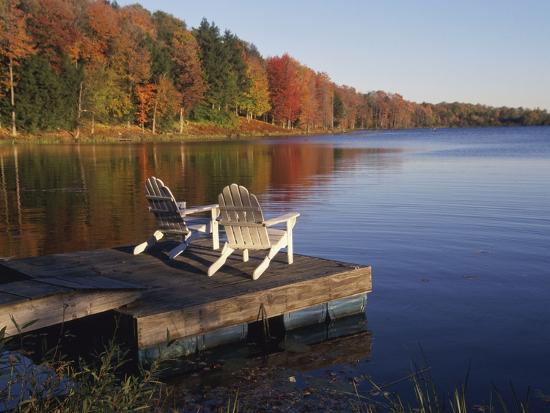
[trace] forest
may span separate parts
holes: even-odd
[[[109,125],[136,125],[152,134],[164,132],[183,133],[187,122],[208,122],[229,127],[254,119],[291,129],[298,128],[306,132],[333,129],[495,126],[502,125],[550,125],[550,115],[546,110],[487,106],[467,103],[417,103],[405,100],[401,95],[382,91],[360,92],[353,87],[337,84],[325,73],[315,71],[288,55],[263,57],[255,46],[229,31],[222,32],[215,24],[204,19],[197,28],[189,28],[184,21],[162,11],[150,12],[139,5],[119,6],[116,2],[85,0],[0,0],[0,127],[13,135],[38,131],[79,130],[82,124],[93,122]]]

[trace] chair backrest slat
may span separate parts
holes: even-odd
[[[171,234],[180,234],[184,235],[189,232],[184,219],[184,212],[179,209],[176,201],[172,193],[168,187],[164,185],[163,181],[155,177],[151,177],[146,180],[145,187],[145,196],[148,201],[150,210],[154,215],[157,221],[158,229]]]
[[[241,199],[241,188],[235,184],[230,185],[230,190],[233,201],[235,208],[234,212],[239,223],[243,222],[247,222],[247,212],[243,208],[243,203]],[[249,231],[249,227],[240,226],[236,227],[234,231],[237,239],[241,245],[252,245],[252,240]],[[242,188],[246,191],[244,187]]]
[[[219,202],[221,222],[225,229],[228,241],[230,247],[244,249],[249,248],[253,249],[266,248],[270,248],[270,243],[266,227],[262,225],[264,219],[262,211],[256,196],[250,193],[245,187],[235,184],[231,184],[223,189],[222,193],[219,196]]]

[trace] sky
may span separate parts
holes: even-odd
[[[152,11],[160,9],[184,20],[189,27],[197,27],[204,16],[224,30],[228,29],[244,40],[255,44],[264,57],[288,53],[312,69],[328,73],[334,82],[355,87],[360,92],[379,90],[401,94],[406,99],[418,102],[456,101],[491,105],[550,109],[550,0],[462,0],[458,1],[444,0],[276,0],[192,0],[137,0],[139,4]],[[137,2],[120,0],[120,6]]]

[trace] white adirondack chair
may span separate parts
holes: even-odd
[[[225,187],[219,196],[220,222],[225,228],[227,239],[220,256],[208,269],[208,276],[215,274],[224,264],[229,256],[236,250],[243,250],[243,262],[249,261],[249,250],[269,250],[268,254],[258,267],[253,271],[253,279],[257,280],[268,267],[271,261],[282,248],[287,247],[288,263],[293,264],[293,244],[292,231],[299,213],[293,212],[268,220],[264,220],[263,213],[256,196],[250,193],[245,187],[234,184]],[[270,228],[278,224],[286,224],[286,230]]]
[[[154,245],[166,235],[166,236],[179,238],[182,242],[172,249],[169,253],[170,259],[174,259],[184,251],[193,239],[198,237],[199,233],[212,234],[213,244],[213,249],[219,249],[219,237],[217,217],[218,213],[218,204],[187,208],[185,202],[177,202],[169,188],[159,179],[155,177],[149,177],[145,184],[145,195],[149,205],[149,209],[154,215],[157,222],[158,228],[148,240],[138,245],[134,249],[134,255],[140,254]],[[207,212],[211,212],[211,218],[187,217],[190,215]]]

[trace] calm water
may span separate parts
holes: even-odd
[[[511,380],[519,390],[530,384],[550,394],[550,128],[488,128],[359,133],[345,136],[295,138],[234,143],[0,147],[0,256],[17,257],[136,243],[145,239],[154,228],[153,218],[148,214],[142,191],[145,178],[153,174],[164,179],[178,198],[191,204],[214,203],[219,189],[232,182],[242,183],[258,195],[269,213],[298,209],[302,214],[295,231],[295,247],[297,252],[374,266],[374,288],[367,307],[368,324],[373,336],[373,347],[358,364],[339,366],[344,375],[369,374],[382,383],[406,375],[413,361],[423,361],[424,354],[439,382],[448,386],[462,381],[470,364],[471,385],[480,395],[489,390],[491,382],[505,388]]]

